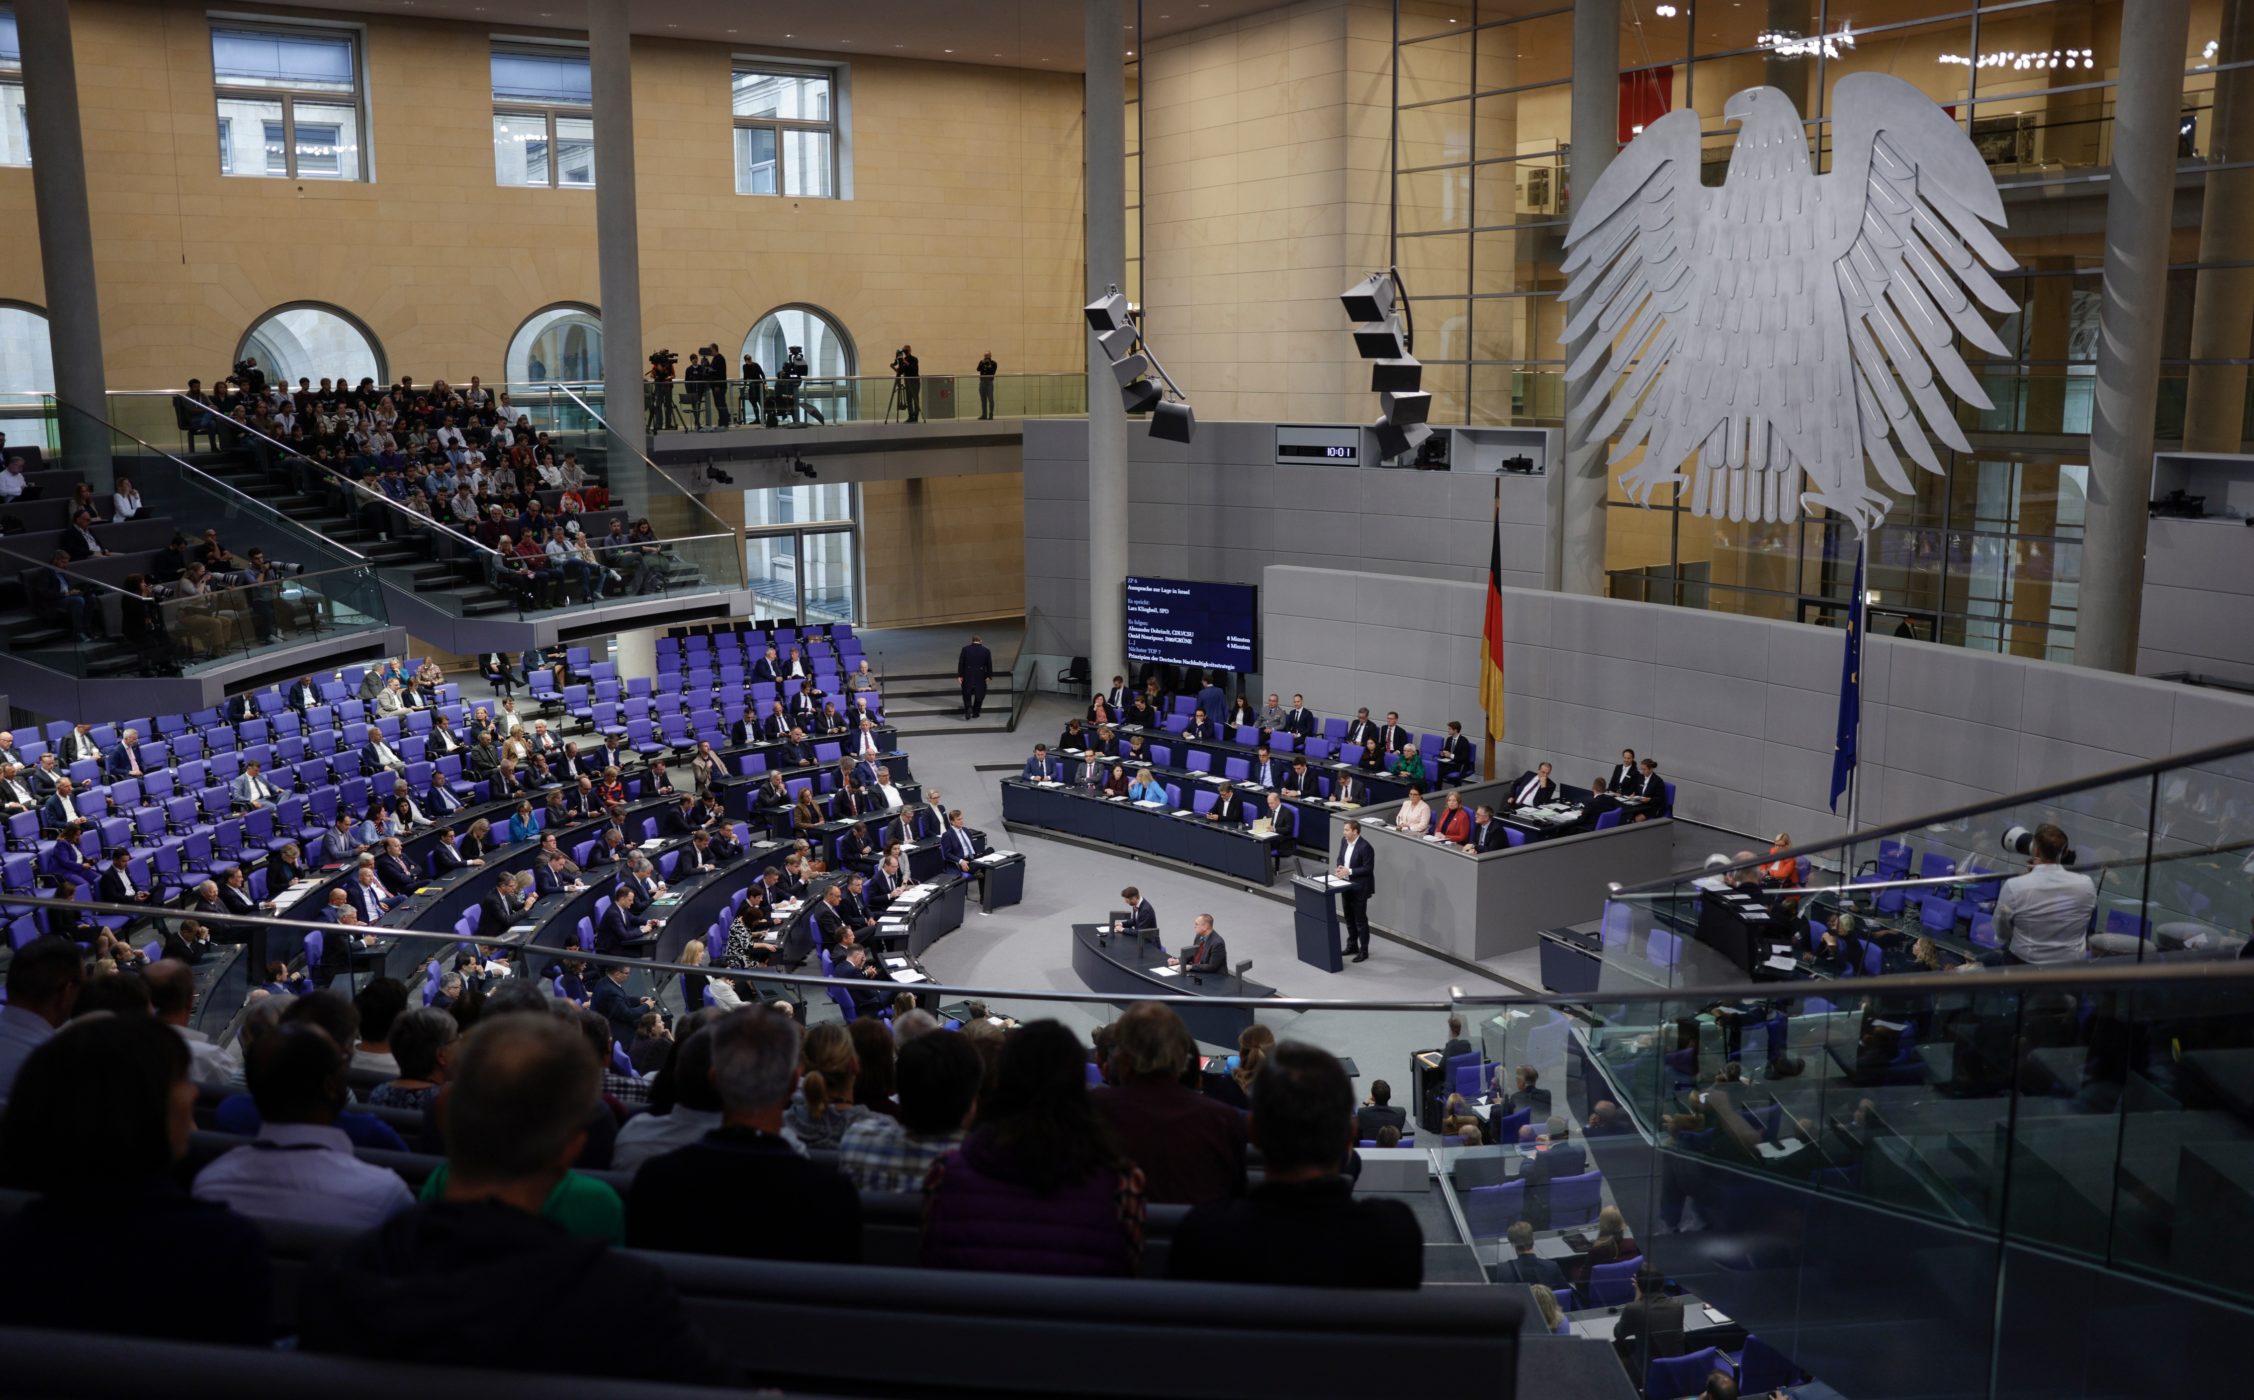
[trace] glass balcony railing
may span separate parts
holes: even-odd
[[[1078,373],[997,375],[986,381],[977,375],[924,375],[909,381],[886,376],[814,377],[793,381],[775,379],[643,386],[645,431],[696,431],[757,423],[769,427],[908,421],[912,408],[917,419],[931,422],[1081,415],[1086,412],[1086,376]]]

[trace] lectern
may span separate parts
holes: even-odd
[[[1343,964],[1336,896],[1338,889],[1325,877],[1296,876],[1291,882],[1294,888],[1296,948],[1299,961],[1333,974],[1341,971]]]

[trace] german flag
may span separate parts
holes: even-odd
[[[1500,588],[1500,545],[1499,534],[1500,480],[1498,476],[1495,488],[1490,564],[1481,649],[1480,699],[1486,718],[1486,736],[1490,745],[1500,740],[1504,732],[1504,686],[1503,669],[1504,651],[1503,606]]]

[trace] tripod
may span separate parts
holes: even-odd
[[[895,421],[895,415],[904,413],[906,408],[906,386],[904,377],[896,373],[891,389],[885,416],[885,422],[890,423]]]
[[[647,401],[646,431],[653,433],[662,429],[678,431],[681,425],[673,393],[673,381],[669,379],[651,380],[646,391]]]

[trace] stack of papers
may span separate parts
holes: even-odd
[[[1004,862],[1016,857],[1018,853],[1010,851],[991,851],[975,858],[973,863],[985,865],[992,865]]]
[[[1771,956],[1764,961],[1762,966],[1772,970],[1787,972],[1793,971],[1797,965],[1790,956]]]
[[[1802,1148],[1803,1142],[1796,1138],[1782,1143],[1762,1142],[1756,1144],[1756,1150],[1764,1159],[1775,1160],[1790,1156]],[[1719,1324],[1728,1320],[1717,1316],[1716,1320]]]
[[[928,980],[922,972],[910,969],[896,972],[892,975],[892,980],[897,983],[913,983]]]
[[[1177,817],[1191,817],[1196,815],[1191,809],[1177,809],[1171,814]]]
[[[1164,977],[1174,977],[1179,975],[1180,968],[1163,966],[1157,966],[1149,969],[1153,975]]]

